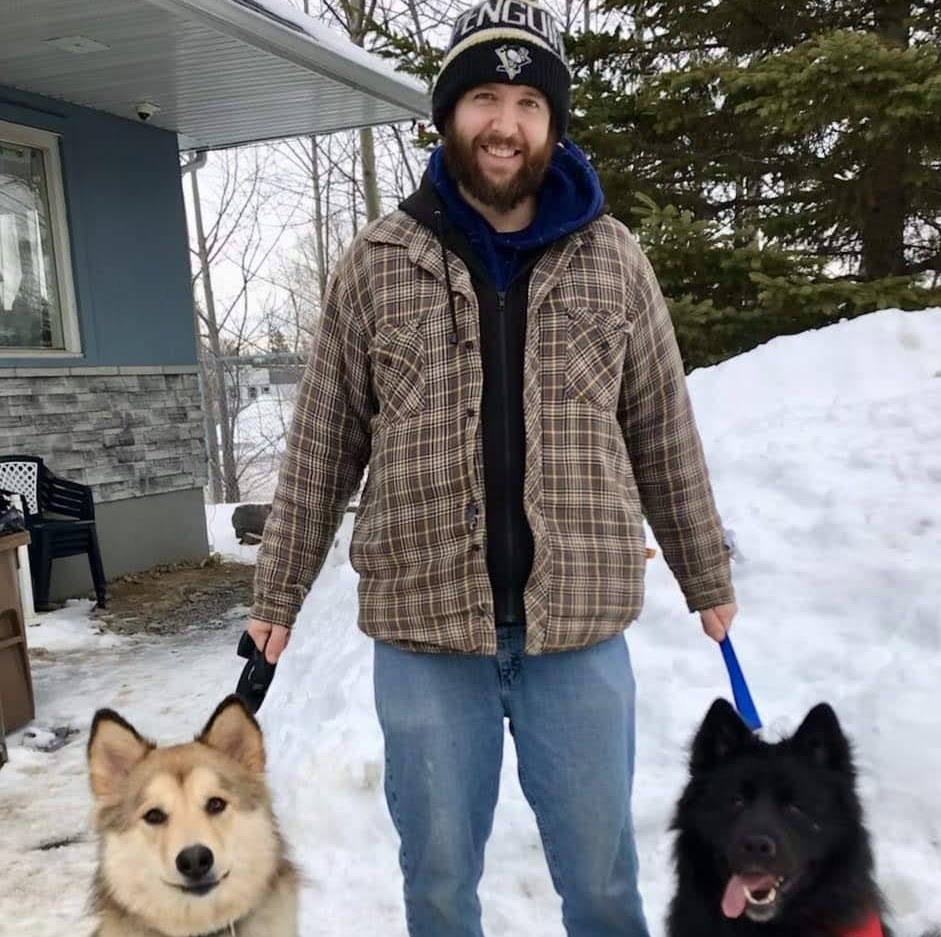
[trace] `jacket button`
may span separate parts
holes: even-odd
[[[465,513],[465,520],[469,530],[473,531],[477,528],[479,517],[479,509],[476,503],[472,502],[467,507]]]
[[[482,548],[480,543],[473,543],[472,548],[473,552],[480,552]]]
[[[473,349],[475,343],[471,340],[466,340],[464,344],[465,349],[469,351]]]
[[[472,407],[468,407],[466,412],[468,417],[474,417],[476,414],[476,410]]]

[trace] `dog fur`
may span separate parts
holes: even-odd
[[[96,937],[297,937],[298,877],[276,823],[266,782],[263,736],[256,721],[236,696],[225,698],[194,742],[159,748],[112,710],[99,710],[93,721],[87,752],[99,842],[99,860],[93,893],[93,906],[97,921]]]
[[[832,708],[824,702],[812,708],[793,735],[771,744],[753,735],[727,700],[714,702],[692,743],[688,781],[674,816],[677,887],[669,913],[667,937],[838,937],[879,933],[892,937],[884,922],[885,904],[875,880],[873,854],[858,793],[851,747]]]

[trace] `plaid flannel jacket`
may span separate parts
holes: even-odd
[[[479,415],[482,385],[477,301],[466,266],[449,254],[460,341],[453,345],[441,246],[431,231],[399,210],[363,230],[333,273],[326,293],[318,335],[301,385],[275,497],[258,556],[253,616],[290,627],[329,550],[346,505],[370,467],[351,537],[350,559],[359,576],[359,625],[366,634],[411,650],[495,654],[496,640],[485,546],[487,531]],[[534,563],[525,593],[528,654],[586,647],[621,631],[640,614],[643,598],[646,516],[692,611],[734,601],[727,556],[671,321],[652,269],[629,230],[607,215],[549,248],[531,272],[523,386],[526,451],[524,505],[534,538]],[[468,506],[481,505],[479,521]]]

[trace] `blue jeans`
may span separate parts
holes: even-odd
[[[478,888],[498,794],[506,718],[515,741],[522,789],[535,814],[554,886],[562,899],[563,920],[569,937],[648,937],[637,882],[637,858],[630,806],[634,755],[634,681],[625,639],[620,635],[583,650],[538,656],[525,656],[523,627],[499,628],[496,657],[412,653],[376,642],[374,679],[377,711],[385,740],[385,791],[390,812],[401,839],[400,854],[409,937],[482,937]]]

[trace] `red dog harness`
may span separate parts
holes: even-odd
[[[860,926],[846,929],[838,932],[838,937],[884,937],[883,931],[880,919],[878,914],[873,912]]]

